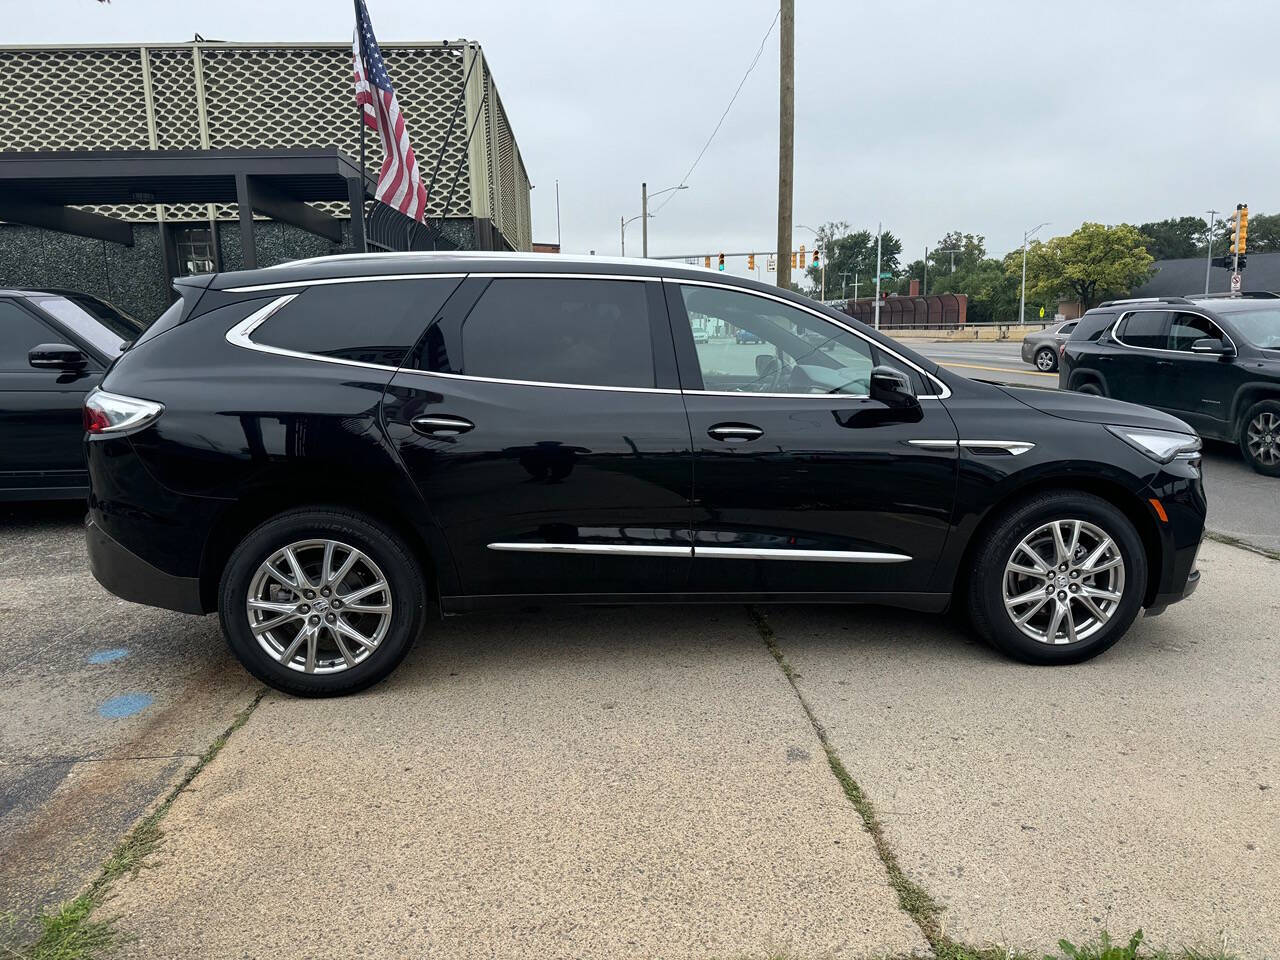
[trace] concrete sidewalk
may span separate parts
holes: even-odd
[[[922,934],[898,905],[861,821],[832,776],[810,723],[742,607],[563,611],[463,618],[436,625],[390,682],[363,695],[324,702],[269,696],[170,810],[154,865],[120,884],[102,912],[121,914],[123,928],[138,938],[124,952],[134,957],[400,956],[481,957],[763,957],[779,951],[802,957],[927,953]]]
[[[1280,562],[1207,541],[1200,556],[1204,582],[1194,597],[1157,618],[1140,620],[1117,646],[1098,659],[1073,668],[1041,669],[1011,663],[935,619],[874,610],[853,613],[833,608],[781,608],[767,614],[803,692],[852,773],[876,805],[905,873],[946,905],[946,932],[977,947],[992,942],[1046,951],[1062,936],[1087,940],[1104,928],[1124,937],[1141,926],[1155,946],[1214,945],[1222,934],[1243,958],[1280,957],[1280,664]]]

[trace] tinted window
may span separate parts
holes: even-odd
[[[1167,336],[1167,349],[1189,351],[1196,340],[1207,338],[1225,340],[1221,330],[1211,321],[1200,315],[1180,313],[1174,315]]]
[[[125,344],[134,340],[144,331],[145,325],[107,303],[90,296],[68,294],[33,296],[31,301],[61,322],[74,334],[109,356],[117,356]]]
[[[887,362],[912,375],[909,370],[869,342],[807,312],[770,299],[729,290],[691,285],[680,287],[693,334],[705,390],[728,392],[822,394],[833,393],[867,395],[872,366]]]
[[[1058,332],[1061,335],[1066,336],[1070,335],[1077,325],[1077,321],[1070,321],[1061,326]]]
[[[1165,330],[1169,315],[1166,311],[1144,311],[1130,314],[1122,323],[1118,333],[1119,339],[1129,346],[1163,349],[1166,343]]]
[[[12,301],[0,300],[0,370],[30,372],[33,368],[29,367],[28,352],[35,346],[46,343],[59,342],[59,337],[47,326]]]
[[[1088,312],[1077,323],[1076,327],[1069,336],[1072,341],[1088,341],[1093,342],[1099,340],[1105,331],[1109,329],[1115,319],[1116,314],[1107,312]]]
[[[645,282],[554,278],[499,278],[491,282],[461,327],[462,371],[465,375],[516,380],[609,386],[653,387],[656,381]]]
[[[397,366],[460,281],[457,277],[414,280],[389,280],[317,285],[310,287],[259,326],[251,336],[255,342],[286,349],[387,366]]]

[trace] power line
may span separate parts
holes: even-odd
[[[684,186],[712,143],[748,78],[756,66],[762,55],[768,40],[781,15],[780,7],[761,41],[760,45],[724,111],[720,117],[712,132],[691,166],[679,182],[679,186]],[[672,192],[650,215],[654,215],[675,197],[679,191]]]

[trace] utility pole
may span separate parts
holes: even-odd
[[[560,204],[559,183],[557,178],[555,182],[556,212],[557,232],[557,248],[561,248],[561,232],[560,209]]]
[[[927,274],[929,247],[926,245],[924,249],[923,270],[922,290],[921,295],[923,297],[927,296]]]
[[[792,248],[794,133],[794,0],[781,0],[780,47],[779,154],[779,179],[776,283],[780,288],[789,289],[791,280],[790,255]]]
[[[880,330],[881,292],[881,254],[882,224],[878,224],[877,229],[877,252],[875,290],[874,317],[874,329]]]
[[[1210,216],[1207,238],[1207,253],[1205,283],[1205,294],[1209,294],[1210,280],[1210,270],[1212,263],[1213,229],[1216,215],[1220,212],[1210,208],[1208,212]]]
[[[642,257],[648,258],[648,223],[647,200],[648,196],[647,189],[647,183],[642,182],[642,210],[641,214],[642,224]]]
[[[1024,232],[1021,287],[1019,315],[1019,325],[1025,324],[1025,303],[1026,281],[1027,249],[1029,238],[1049,222],[1044,222]]]
[[[626,221],[624,216],[620,218],[621,245],[621,256],[625,257],[625,229]]]

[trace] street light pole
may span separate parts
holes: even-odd
[[[648,198],[647,187],[647,183],[642,182],[642,210],[641,214],[642,222],[642,256],[648,258],[648,217],[647,202]]]
[[[1025,299],[1027,252],[1028,240],[1032,236],[1040,229],[1044,226],[1048,225],[1048,222],[1043,222],[1027,231],[1024,231],[1021,287],[1019,317],[1019,325],[1025,324]]]
[[[625,228],[626,224],[625,217],[620,217],[620,230],[621,236],[620,251],[621,249],[620,255],[625,257]]]
[[[874,318],[874,329],[880,330],[881,292],[881,256],[882,224],[878,223],[877,230],[877,259],[875,289]]]
[[[927,244],[924,249],[923,270],[922,290],[921,293],[922,297],[927,297],[927,277],[928,257],[929,249]]]
[[[794,124],[794,34],[795,0],[781,0],[780,8],[779,139],[776,284],[788,290],[791,282],[789,257],[792,239],[793,206]]]
[[[1207,238],[1207,249],[1206,264],[1205,287],[1204,291],[1206,295],[1209,293],[1210,281],[1210,274],[1212,262],[1213,230],[1215,218],[1219,211],[1211,209],[1208,212],[1210,216]]]

